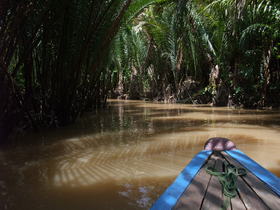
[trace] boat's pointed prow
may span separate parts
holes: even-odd
[[[280,210],[280,179],[247,156],[242,151],[238,150],[233,142],[225,138],[217,137],[209,139],[206,143],[203,150],[195,156],[175,180],[152,206],[152,210],[187,209],[227,209],[229,206],[232,210],[237,209],[267,209]],[[234,186],[232,194],[236,196],[228,196],[224,189],[229,186]],[[231,170],[227,170],[227,165],[231,165]],[[240,175],[239,170],[243,170],[243,175]],[[208,173],[210,168],[213,173]]]
[[[233,150],[237,148],[236,147],[234,143],[230,140],[226,138],[219,137],[215,137],[207,140],[204,146],[204,150],[221,151],[229,150]]]

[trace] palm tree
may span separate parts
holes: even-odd
[[[122,49],[134,49],[136,53],[126,51],[132,60],[141,60],[145,62],[138,62],[137,65],[127,62],[123,62],[126,66],[115,64],[123,69],[138,69],[133,73],[138,72],[143,82],[142,86],[145,86],[147,92],[152,91],[152,97],[156,97],[167,101],[170,99],[174,101],[182,99],[186,96],[186,91],[185,82],[190,75],[195,79],[201,79],[205,77],[208,73],[202,70],[204,66],[208,65],[206,61],[198,62],[201,58],[205,57],[207,53],[214,53],[212,46],[196,9],[191,2],[179,1],[167,1],[162,4],[152,5],[146,9],[132,22],[132,26],[126,30],[131,31],[125,37],[132,40],[134,35],[138,34],[137,38],[138,42],[128,41],[123,42]],[[137,55],[141,55],[141,59],[137,58]],[[132,48],[128,47],[132,44]]]
[[[234,0],[216,0],[205,6],[203,13],[207,18],[205,20],[209,26],[207,30],[211,32],[211,40],[217,53],[215,61],[221,70],[220,76],[230,91],[226,94],[233,95],[236,104],[243,104],[251,106],[260,102],[264,105],[264,101],[266,96],[269,75],[268,70],[268,64],[271,57],[271,49],[277,39],[279,39],[279,33],[277,29],[277,19],[279,19],[279,9],[273,1],[260,1],[244,0],[240,1]],[[265,78],[263,83],[261,90],[252,86],[256,84],[260,78]],[[259,92],[263,93],[261,97]]]
[[[103,87],[98,83],[94,83],[101,77],[102,66],[108,55],[111,42],[122,22],[125,12],[133,0],[121,1],[101,1],[97,2],[90,0],[81,2],[76,0],[66,1],[42,1],[7,1],[1,13],[5,19],[1,19],[1,38],[0,42],[1,48],[1,73],[0,84],[3,91],[1,95],[1,123],[8,118],[19,118],[24,113],[22,117],[30,120],[34,128],[37,121],[44,124],[62,125],[73,121],[89,102],[95,102],[91,105],[102,103],[103,98],[99,97]],[[18,111],[12,111],[16,105]]]
[[[6,0],[1,2],[0,9],[1,18],[0,23],[0,107],[0,133],[4,133],[14,127],[17,121],[29,124],[34,128],[39,126],[58,126],[67,124],[72,122],[84,111],[105,103],[110,85],[107,81],[111,74],[110,70],[107,66],[111,59],[110,52],[112,41],[121,27],[147,6],[153,3],[163,1],[117,0],[100,1],[90,0],[83,1],[73,0],[40,0],[18,1]],[[16,121],[12,119],[20,119]]]

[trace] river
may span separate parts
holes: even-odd
[[[0,150],[0,210],[79,210],[148,209],[197,152],[201,150],[206,140],[211,137],[224,137],[232,139],[239,149],[243,150],[246,154],[280,177],[280,110],[251,110],[223,108],[215,108],[204,105],[199,106],[175,104],[165,104],[137,101],[126,101],[110,100],[107,108],[91,113],[87,113],[73,125],[55,130],[48,130],[16,137],[17,144]]]

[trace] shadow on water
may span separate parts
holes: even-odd
[[[265,167],[270,169],[278,175],[280,170],[279,160],[277,155],[280,148],[279,135],[280,121],[276,118],[280,115],[279,111],[234,110],[226,108],[215,108],[204,106],[197,107],[186,105],[178,105],[158,104],[135,101],[110,101],[108,108],[93,114],[88,113],[74,125],[54,131],[45,131],[35,134],[30,134],[17,138],[22,142],[29,140],[30,144],[28,146],[20,144],[12,148],[0,151],[0,165],[1,169],[0,180],[0,209],[22,210],[33,209],[43,210],[49,209],[145,209],[150,206],[185,166],[197,152],[201,150],[206,140],[211,137],[220,136],[232,139],[241,150]]]

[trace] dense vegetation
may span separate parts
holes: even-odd
[[[135,99],[147,98],[171,102],[198,103],[213,103],[213,105],[233,105],[251,107],[280,106],[280,3],[276,0],[197,0],[193,1],[177,0],[83,0],[2,0],[0,4],[0,137],[2,141],[13,129],[30,127],[37,129],[41,127],[62,126],[72,122],[84,112],[105,104],[107,97],[120,97]]]
[[[279,45],[280,37],[279,4],[271,1],[218,0],[214,1],[186,1],[168,2],[164,7],[156,5],[148,8],[128,25],[120,31],[114,44],[112,70],[119,74],[117,79],[119,92],[128,93],[128,97],[133,98],[145,97],[168,101],[207,103],[211,102],[215,105],[242,105],[249,107],[279,105],[279,60],[280,50]]]

